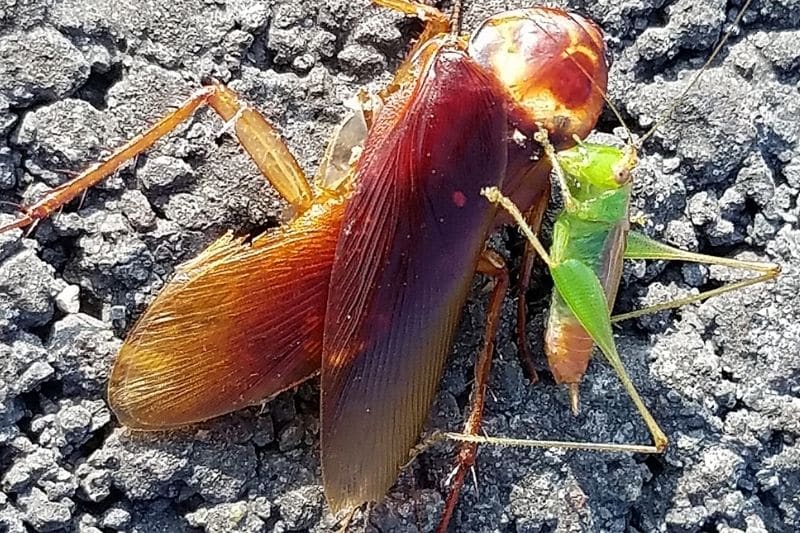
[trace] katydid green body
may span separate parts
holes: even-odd
[[[666,437],[639,396],[624,367],[616,348],[611,327],[612,321],[674,307],[775,278],[780,270],[779,265],[722,258],[680,250],[629,230],[629,212],[632,172],[638,162],[632,145],[624,149],[580,142],[574,149],[555,154],[551,146],[545,145],[545,151],[551,159],[564,197],[564,210],[556,217],[550,254],[543,254],[554,280],[555,288],[546,332],[545,347],[551,369],[557,381],[569,385],[573,411],[578,410],[578,385],[585,372],[594,344],[598,346],[618,376],[643,418],[654,440],[653,451],[663,451],[667,443]],[[695,295],[612,318],[610,314],[621,277],[623,259],[678,260],[730,266],[762,273],[758,276]]]
[[[621,276],[624,252],[629,228],[629,209],[631,186],[625,154],[617,148],[585,143],[557,155],[558,161],[564,172],[564,209],[555,219],[550,256],[554,263],[561,264],[569,260],[578,261],[590,269],[598,279],[605,295],[609,312],[614,303]],[[560,292],[555,290],[552,297],[544,345],[550,368],[557,383],[568,385],[570,392],[573,411],[578,411],[578,385],[586,371],[594,345],[593,339],[570,309]]]
[[[586,369],[594,344],[598,346],[636,406],[653,438],[653,446],[606,444],[581,445],[568,442],[507,440],[483,438],[482,442],[517,445],[614,450],[653,453],[663,452],[667,444],[667,438],[641,399],[624,367],[613,339],[612,322],[676,307],[775,278],[781,270],[777,264],[737,260],[684,251],[656,241],[640,233],[629,231],[629,208],[632,185],[631,173],[638,162],[633,145],[620,149],[603,145],[580,143],[573,149],[556,154],[546,135],[541,133],[534,138],[542,144],[558,179],[564,200],[564,209],[556,217],[550,253],[545,250],[515,205],[495,187],[481,191],[488,200],[503,207],[516,221],[536,252],[547,264],[555,285],[547,327],[545,347],[551,369],[557,381],[569,385],[573,411],[578,408],[578,385]],[[749,270],[759,275],[704,292],[613,317],[610,313],[621,277],[623,259],[677,260],[720,265]]]
[[[781,267],[773,263],[737,260],[681,250],[654,240],[629,228],[629,208],[631,192],[631,174],[637,163],[636,148],[632,143],[622,149],[602,145],[579,142],[576,147],[556,154],[546,131],[540,130],[533,138],[541,144],[557,175],[564,201],[564,210],[556,217],[550,253],[546,251],[518,208],[496,188],[487,188],[481,192],[491,202],[502,207],[514,218],[535,252],[547,265],[555,284],[544,346],[555,380],[569,385],[573,411],[578,407],[578,385],[586,369],[595,343],[619,378],[643,419],[653,439],[653,446],[606,443],[584,443],[468,436],[459,436],[458,440],[520,446],[554,447],[653,453],[664,452],[668,440],[643,402],[626,371],[614,343],[611,323],[673,308],[777,278]],[[713,289],[612,317],[610,313],[621,277],[622,259],[676,260],[745,269],[758,275]],[[684,95],[693,86],[727,41],[729,31],[718,44],[702,69],[685,88]],[[732,26],[738,25],[751,0],[747,0]],[[662,117],[668,116],[679,104],[679,97]],[[643,142],[655,132],[655,126],[639,140]],[[620,114],[611,106],[618,118]]]

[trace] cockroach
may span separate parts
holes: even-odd
[[[601,30],[585,18],[552,7],[514,10],[489,18],[468,38],[441,11],[410,0],[376,0],[377,4],[423,19],[424,31],[389,85],[374,98],[361,97],[357,112],[345,121],[330,145],[314,189],[274,128],[227,87],[213,82],[101,163],[47,194],[0,231],[28,226],[52,213],[163,137],[205,104],[221,115],[271,184],[295,211],[288,225],[245,241],[226,235],[181,267],[134,327],[120,350],[109,380],[108,401],[121,423],[132,429],[155,430],[201,421],[259,403],[321,372],[321,458],[325,495],[334,513],[383,498],[420,435],[475,272],[494,278],[483,348],[478,356],[473,402],[464,433],[474,434],[479,427],[495,332],[509,277],[501,257],[483,247],[490,232],[507,217],[479,194],[485,187],[498,187],[524,209],[531,224],[537,227],[548,199],[550,164],[533,136],[541,128],[547,129],[551,145],[564,150],[589,133],[600,115],[608,75]],[[474,463],[476,446],[465,444],[440,528],[446,529],[466,470]]]
[[[544,347],[555,382],[567,385],[572,409],[577,415],[579,407],[579,385],[585,374],[595,343],[613,368],[643,419],[653,439],[653,446],[639,445],[573,443],[573,447],[653,453],[663,453],[669,440],[643,402],[626,371],[613,340],[612,323],[700,301],[735,290],[775,279],[781,272],[780,264],[738,260],[682,250],[655,240],[640,232],[631,230],[630,207],[633,182],[641,144],[651,136],[659,125],[660,120],[635,144],[618,111],[614,111],[628,134],[629,144],[624,148],[580,141],[573,148],[556,153],[543,130],[533,136],[544,148],[546,157],[551,161],[563,200],[563,209],[556,215],[550,250],[546,250],[514,204],[495,186],[481,192],[492,202],[503,206],[520,225],[533,251],[544,260],[553,279],[554,287],[546,328]],[[621,278],[623,259],[679,261],[718,265],[746,270],[756,276],[692,295],[612,317],[611,313]],[[672,106],[678,104],[714,59],[727,40],[729,31],[719,43],[704,66]],[[737,25],[749,5],[749,1],[743,5],[733,26]],[[515,439],[516,445],[539,445],[534,441],[526,443]],[[469,441],[489,442],[478,437]],[[543,443],[561,446],[567,443]],[[502,440],[488,439],[496,444]]]

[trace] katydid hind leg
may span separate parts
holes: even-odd
[[[712,265],[717,265],[749,271],[758,274],[753,277],[725,284],[719,287],[695,294],[646,307],[612,317],[612,322],[617,322],[661,311],[680,307],[716,296],[775,279],[780,274],[781,268],[777,263],[740,260],[697,253],[679,249],[655,240],[637,232],[631,232],[628,237],[625,253],[625,259],[639,259],[681,261]]]
[[[508,271],[502,258],[493,252],[486,250],[482,254],[477,270],[495,280],[495,285],[491,294],[487,314],[484,345],[476,360],[475,367],[475,379],[471,401],[470,411],[464,429],[464,434],[471,435],[477,434],[482,420],[486,392],[490,373],[495,337],[499,325],[502,306],[509,284]],[[475,463],[478,443],[464,442],[461,446],[450,489],[447,497],[443,514],[436,531],[440,533],[446,532],[459,498],[467,474]]]

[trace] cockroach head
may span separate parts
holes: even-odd
[[[572,136],[585,137],[594,126],[602,110],[607,86],[608,64],[606,60],[606,50],[601,30],[590,20],[560,9],[538,7],[509,11],[489,18],[474,33],[469,45],[469,53],[479,63],[494,75],[511,95],[534,121],[541,124],[550,132],[552,141],[556,148],[572,144]]]

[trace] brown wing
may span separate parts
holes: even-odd
[[[441,50],[431,56],[411,94],[387,103],[369,136],[357,172],[358,188],[348,201],[333,268],[325,326],[322,374],[322,461],[325,492],[333,511],[380,499],[390,487],[418,436],[433,398],[461,310],[494,214],[494,208],[479,194],[482,186],[499,185],[506,165],[506,112],[502,97],[492,81],[461,52]]]
[[[323,326],[328,286],[338,233],[343,214],[343,204],[331,201],[295,221],[287,229],[260,236],[250,244],[226,236],[214,243],[197,258],[182,266],[130,333],[117,358],[109,381],[109,402],[121,422],[133,428],[154,429],[182,425],[218,416],[261,401],[293,386],[317,373],[320,366]]]

